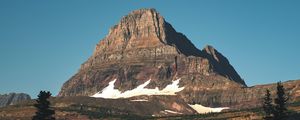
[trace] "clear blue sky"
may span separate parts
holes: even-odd
[[[122,0],[118,1],[112,0],[108,2],[95,0],[82,1],[68,0],[0,0],[0,93],[17,92],[22,92],[29,93],[33,98],[41,90],[50,90],[55,96],[64,82],[68,80],[72,75],[76,73],[80,66],[92,53],[97,43],[107,34],[110,27],[118,23],[121,17],[136,9],[143,8],[156,8],[176,30],[185,34],[197,47],[201,49],[207,44],[212,45],[227,57],[241,76],[249,86],[260,84],[276,82],[282,80],[300,79],[300,0],[199,0],[191,1],[143,0],[139,1],[135,0]]]

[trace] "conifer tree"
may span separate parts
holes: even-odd
[[[33,105],[35,106],[37,110],[36,115],[31,119],[36,120],[54,120],[56,119],[52,116],[55,114],[55,111],[51,109],[50,108],[50,103],[47,99],[51,96],[51,94],[48,90],[47,92],[45,91],[40,91],[40,92],[37,99],[36,100],[37,103]]]
[[[275,107],[274,116],[275,120],[282,120],[286,119],[287,115],[287,110],[286,105],[288,98],[286,94],[285,93],[284,88],[281,82],[278,82],[277,85],[277,97],[275,99]]]
[[[270,90],[267,89],[266,92],[264,99],[263,108],[266,115],[264,118],[266,120],[271,120],[273,119],[273,115],[274,107],[272,103],[272,99],[271,97]]]

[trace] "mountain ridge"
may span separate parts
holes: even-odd
[[[9,94],[5,94],[1,95],[0,93],[0,107],[4,107],[9,105],[13,105],[19,102],[26,100],[30,100],[31,98],[28,94],[22,93],[7,93]]]
[[[212,100],[204,100],[209,98],[200,99],[198,95],[200,91],[208,88],[216,90],[236,88],[247,86],[238,74],[230,64],[227,58],[212,47],[208,49],[201,50],[195,47],[191,41],[184,35],[178,32],[154,9],[142,9],[131,12],[122,18],[119,23],[111,28],[109,34],[97,44],[93,54],[81,67],[77,73],[64,83],[58,96],[91,96],[105,88],[112,80],[117,79],[114,88],[124,92],[133,89],[151,79],[151,82],[145,87],[151,89],[158,88],[160,91],[174,80],[180,78],[179,87],[185,87],[184,91],[178,92],[178,96],[182,97],[186,102],[191,103],[196,102],[206,105],[211,105],[216,102],[206,102]]]

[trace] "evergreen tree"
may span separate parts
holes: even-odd
[[[287,110],[286,105],[288,98],[286,94],[285,93],[284,88],[281,82],[278,82],[277,85],[277,97],[275,98],[275,102],[276,106],[275,104],[274,118],[277,120],[282,120],[286,119],[287,115]]]
[[[36,120],[55,120],[55,119],[52,115],[56,114],[55,113],[55,111],[51,109],[50,108],[50,103],[47,99],[51,96],[51,94],[48,90],[47,92],[45,91],[40,91],[40,92],[37,99],[36,100],[37,103],[33,105],[35,106],[37,110],[36,115],[31,119]]]
[[[271,95],[269,90],[267,88],[266,93],[264,99],[263,108],[266,115],[264,118],[266,120],[272,120],[273,118],[272,113],[273,115],[274,107],[272,103],[272,100]]]

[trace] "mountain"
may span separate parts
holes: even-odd
[[[107,36],[97,44],[93,54],[86,62],[82,64],[78,72],[67,81],[63,85],[58,95],[59,97],[66,96],[88,96],[117,99],[118,98],[128,98],[141,95],[175,95],[190,105],[199,104],[209,107],[228,107],[235,108],[257,106],[260,102],[266,88],[274,89],[274,85],[248,87],[230,63],[228,59],[212,46],[208,45],[201,50],[195,47],[189,39],[183,34],[178,32],[154,9],[140,9],[134,11],[123,17],[119,23],[111,28]],[[298,87],[290,86],[287,92],[297,93]],[[293,98],[297,98],[298,94],[294,94]],[[298,85],[298,81],[294,82]]]
[[[2,95],[0,93],[0,107],[4,107],[6,106],[15,104],[21,101],[28,100],[32,99],[31,98],[28,94],[22,93],[11,93]]]
[[[76,74],[64,83],[58,96],[49,98],[52,107],[55,111],[55,119],[67,119],[78,120],[93,119],[97,120],[108,119],[169,119],[199,119],[212,120],[219,119],[238,120],[263,119],[261,104],[266,89],[270,89],[273,99],[276,94],[276,84],[257,85],[248,87],[230,63],[228,59],[212,46],[207,45],[201,50],[195,47],[188,38],[181,33],[177,32],[155,9],[142,9],[134,11],[123,17],[119,23],[110,29],[109,34],[98,43],[92,56],[84,63]],[[10,120],[21,119],[25,120],[30,119],[35,115],[36,109],[33,107],[36,102],[35,100],[29,100],[12,105],[0,108],[0,119]],[[300,80],[291,80],[282,83],[289,97],[288,106],[292,120],[300,118],[299,112],[300,108]],[[4,95],[6,99],[2,100],[2,95],[0,101],[13,101],[14,97],[6,97],[15,95]],[[213,114],[199,114],[197,113],[222,112]],[[5,102],[6,106],[12,102]]]

